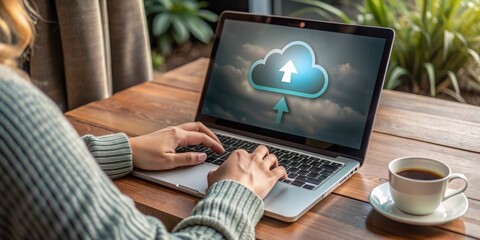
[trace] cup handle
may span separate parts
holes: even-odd
[[[464,185],[462,188],[458,189],[455,190],[444,196],[443,201],[444,201],[452,197],[465,191],[468,185],[468,181],[466,177],[462,174],[456,173],[452,173],[448,181],[448,183],[455,179],[459,179],[463,180],[465,184]]]

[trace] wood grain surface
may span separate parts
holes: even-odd
[[[480,173],[480,108],[472,106],[398,92],[385,90],[382,94],[378,113],[365,162],[360,171],[313,208],[295,223],[285,223],[265,216],[257,227],[256,231],[258,239],[318,239],[347,238],[357,239],[400,238],[421,239],[442,238],[449,239],[480,238]],[[89,104],[70,111],[66,115],[80,135],[87,134],[101,135],[117,132],[124,132],[130,136],[135,136],[151,132],[167,126],[193,121],[197,107],[209,59],[200,59],[191,63],[161,75],[156,73],[154,81],[132,87],[107,99]],[[462,218],[440,226],[422,227],[394,222],[376,213],[368,202],[368,195],[373,188],[388,180],[387,164],[393,159],[411,155],[435,158],[448,164],[453,171],[465,174],[471,184],[465,193],[469,200],[469,209]],[[160,218],[170,230],[183,218],[188,215],[199,199],[189,195],[130,176],[114,181],[119,189],[134,200],[138,208],[145,213]]]

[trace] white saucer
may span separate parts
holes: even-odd
[[[441,203],[439,207],[432,214],[419,216],[408,214],[397,209],[390,194],[389,184],[388,182],[380,185],[373,189],[369,196],[370,202],[377,212],[386,217],[399,222],[416,225],[422,225],[426,226],[443,224],[458,218],[464,214],[468,208],[468,201],[466,197],[463,193],[456,195]]]

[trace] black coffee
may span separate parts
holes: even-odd
[[[396,173],[399,175],[408,178],[412,179],[421,180],[434,180],[443,178],[443,176],[438,173],[429,170],[423,169],[407,169]]]

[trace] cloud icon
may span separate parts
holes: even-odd
[[[302,41],[295,41],[288,44],[282,49],[272,49],[264,58],[253,63],[249,70],[249,80],[250,84],[254,89],[308,98],[316,98],[322,95],[328,87],[328,75],[325,69],[321,66],[315,64],[315,56],[312,48],[306,43]]]

